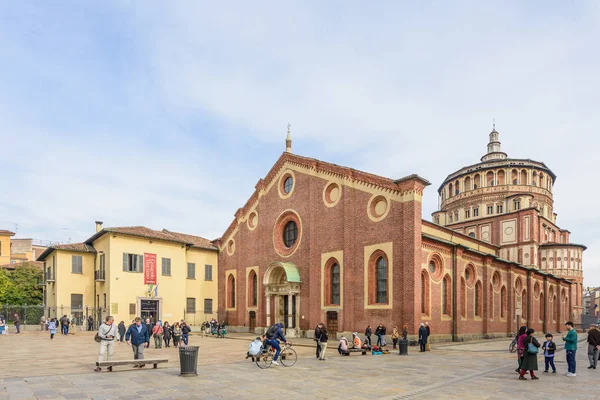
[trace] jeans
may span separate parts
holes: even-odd
[[[320,355],[320,359],[323,360],[325,359],[325,355],[327,347],[327,342],[320,342],[320,348],[321,346]]]
[[[554,373],[556,370],[556,368],[554,364],[554,356],[551,357],[545,356],[545,371],[547,371],[549,370],[549,366],[551,366]]]
[[[16,323],[15,325],[16,329],[16,334],[20,334],[20,323]]]
[[[589,344],[588,345],[588,358],[590,362],[590,366],[592,366],[595,368],[597,367],[598,357],[598,350],[596,346]]]
[[[164,342],[166,347],[170,347],[170,343],[171,339],[170,337],[164,336]]]
[[[67,325],[63,325],[62,327],[62,331],[63,335],[68,335],[68,333],[69,327]]]
[[[320,358],[320,354],[321,350],[320,341],[317,340],[316,343],[316,358]]]
[[[182,339],[183,343],[187,346],[188,344],[189,334],[182,334]]]
[[[368,344],[370,347],[372,344],[371,339],[371,335],[367,335],[366,337],[365,344]]]
[[[379,334],[377,335],[378,339],[377,340],[377,344],[378,346],[382,346],[383,341],[382,336],[383,335]]]
[[[140,360],[144,359],[144,349],[145,343],[143,343],[139,345],[132,344],[132,347],[135,361],[136,360]]]
[[[281,351],[281,348],[278,340],[272,339],[267,339],[265,340],[266,344],[271,345],[276,351],[274,358],[274,361],[277,361]]]
[[[114,340],[103,340],[100,342],[100,346],[98,360],[100,362],[105,361],[104,358],[105,354],[107,355],[106,361],[110,361],[114,352]]]
[[[576,373],[576,350],[567,350],[566,353],[566,357],[568,365],[568,372],[572,373]]]

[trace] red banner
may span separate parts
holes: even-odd
[[[157,284],[156,258],[156,254],[144,253],[144,284]]]

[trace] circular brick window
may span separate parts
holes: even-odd
[[[258,223],[258,215],[256,211],[253,211],[249,216],[247,222],[248,227],[250,230],[254,230],[256,227]]]
[[[300,219],[297,213],[291,210],[287,210],[279,216],[275,224],[273,232],[273,242],[275,250],[280,256],[286,257],[292,255],[296,250],[301,242],[302,234],[302,227]]]
[[[475,272],[474,266],[470,264],[466,267],[465,272],[465,280],[466,284],[470,287],[472,287],[475,282],[476,275]]]
[[[333,182],[326,185],[324,189],[323,196],[324,201],[326,206],[331,207],[335,206],[339,201],[341,197],[341,188],[339,184]]]
[[[441,257],[436,254],[434,254],[431,258],[428,265],[428,270],[430,275],[433,280],[438,281],[442,278],[443,272],[443,266],[442,262]]]
[[[227,252],[230,256],[231,255],[235,252],[235,241],[232,239],[230,239],[227,244]]]
[[[520,278],[517,278],[515,282],[515,289],[517,293],[520,293],[522,290],[522,282]]]
[[[296,182],[294,173],[291,171],[286,171],[281,177],[279,181],[278,187],[278,191],[281,198],[287,198],[291,196],[295,188],[295,184]]]
[[[390,207],[389,200],[382,195],[374,195],[371,199],[368,204],[367,212],[370,219],[375,222],[380,221],[386,217],[389,211]]]

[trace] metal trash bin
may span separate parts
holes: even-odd
[[[408,340],[400,340],[399,343],[399,355],[408,355]]]
[[[199,346],[183,346],[179,348],[180,364],[180,376],[188,376],[197,375],[197,366]]]

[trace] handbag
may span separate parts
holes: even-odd
[[[103,340],[102,339],[98,333],[96,333],[94,337],[94,340],[98,343],[99,343]],[[112,328],[108,328],[110,329],[108,330],[104,333],[105,337],[106,335],[110,330]]]
[[[539,350],[532,342],[531,340],[528,344],[527,349],[527,353],[530,354],[538,354]]]

